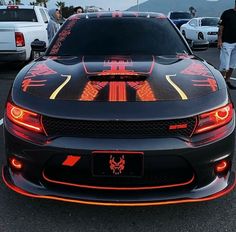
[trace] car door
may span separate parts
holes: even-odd
[[[187,31],[186,32],[186,36],[187,38],[192,40],[196,40],[197,37],[196,36],[197,28],[198,24],[198,20],[196,19],[192,19],[188,24],[189,26]]]

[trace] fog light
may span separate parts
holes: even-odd
[[[228,161],[226,160],[222,160],[218,162],[215,166],[215,172],[218,174],[223,173],[227,171],[228,171],[229,167],[230,166]]]
[[[10,158],[10,163],[11,167],[15,169],[20,170],[24,167],[23,166],[22,162],[16,159],[17,158],[12,158],[11,160]]]

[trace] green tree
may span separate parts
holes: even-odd
[[[66,6],[63,8],[62,14],[64,18],[67,18],[71,16],[72,14],[73,16],[74,10],[74,6],[68,6],[70,7]]]
[[[36,4],[42,6],[47,7],[47,4],[49,0],[36,0]]]
[[[65,2],[59,1],[58,1],[57,0],[56,5],[60,10],[61,12],[64,7],[65,9]]]

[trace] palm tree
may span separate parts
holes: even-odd
[[[36,5],[38,5],[42,6],[42,0],[36,0]]]
[[[42,6],[47,7],[47,2],[50,0],[36,0],[36,4],[41,6],[44,5]]]
[[[59,9],[61,12],[64,7],[65,9],[65,2],[59,1],[58,2],[57,0],[56,5]]]
[[[47,7],[47,4],[49,0],[43,0],[44,6],[45,7]]]

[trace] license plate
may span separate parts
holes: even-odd
[[[95,152],[93,153],[92,162],[92,166],[93,174],[94,176],[123,177],[138,177],[143,175],[143,153],[141,152],[126,152],[118,151],[120,152],[114,151],[106,152]]]

